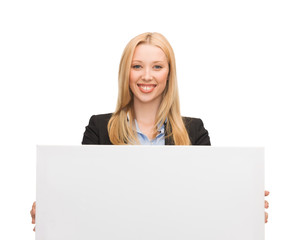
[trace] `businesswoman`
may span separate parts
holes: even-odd
[[[115,112],[111,114],[93,116],[90,120],[83,137],[83,144],[155,144],[162,145],[166,144],[187,145],[210,145],[209,135],[200,119],[188,118],[182,118],[180,114],[180,110],[176,74],[175,60],[173,51],[168,41],[161,34],[155,33],[144,33],[134,38],[129,42],[124,51],[121,60],[119,70],[118,99]]]
[[[92,116],[86,129],[83,138],[82,144],[110,144],[119,145],[130,144],[163,145],[210,145],[210,139],[208,133],[201,120],[196,118],[181,117],[180,110],[176,72],[176,67],[174,53],[172,48],[166,38],[162,35],[158,33],[144,33],[133,38],[127,45],[122,55],[119,68],[118,81],[118,97],[116,109],[114,113],[97,115]],[[35,223],[35,202],[31,211],[32,219],[32,223]],[[265,202],[265,207],[268,208],[268,202]],[[265,219],[267,223],[267,213]],[[268,195],[267,191],[264,195]]]

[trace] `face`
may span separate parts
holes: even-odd
[[[134,103],[145,103],[160,104],[162,98],[162,94],[166,86],[169,71],[169,67],[166,56],[162,49],[153,45],[145,44],[139,44],[135,49],[130,70],[129,83],[130,88],[134,96]]]

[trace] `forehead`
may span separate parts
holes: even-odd
[[[136,60],[142,61],[146,60],[147,61],[167,61],[166,55],[165,54],[162,49],[156,46],[149,44],[139,44],[135,49],[133,56],[133,61],[138,61]]]

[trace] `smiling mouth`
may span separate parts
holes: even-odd
[[[139,86],[140,91],[144,93],[148,93],[152,92],[157,85],[155,84],[137,84],[138,88]]]

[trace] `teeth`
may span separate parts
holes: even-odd
[[[140,85],[140,88],[144,89],[142,90],[148,91],[154,88],[153,86],[146,86]]]

